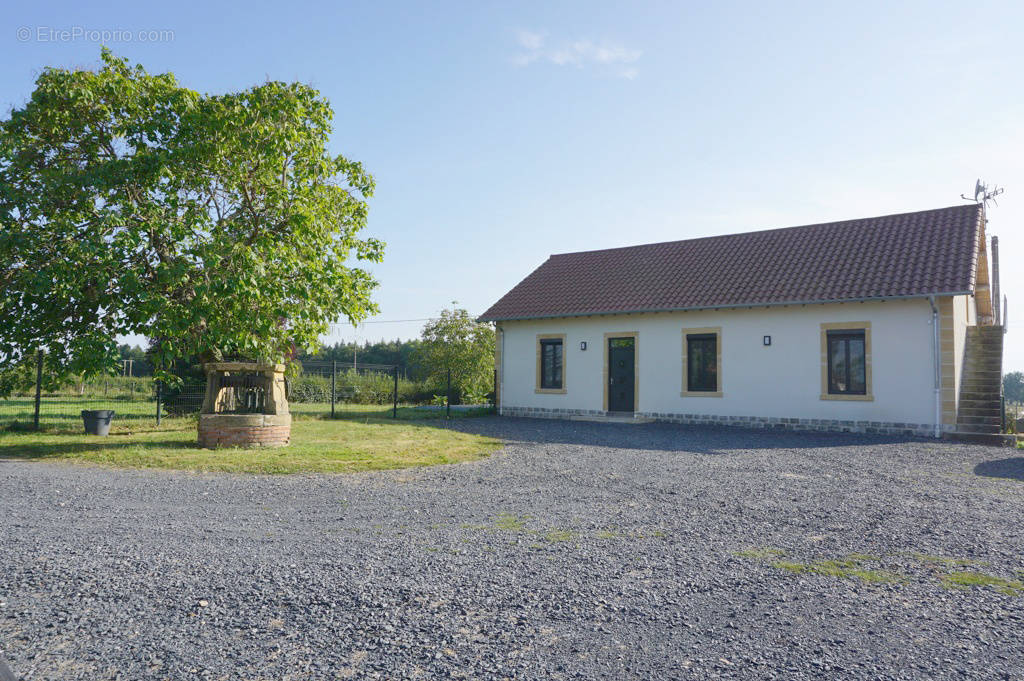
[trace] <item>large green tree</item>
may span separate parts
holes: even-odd
[[[1003,389],[1005,398],[1008,402],[1019,403],[1024,403],[1024,373],[1017,371],[1006,374],[1003,378]]]
[[[327,151],[333,109],[317,91],[306,85],[268,82],[234,94],[204,95],[180,86],[171,74],[152,75],[105,50],[97,70],[44,69],[28,102],[0,123],[0,368],[22,366],[43,348],[54,366],[65,372],[99,372],[116,363],[118,334],[142,334],[153,340],[153,358],[159,374],[176,358],[237,356],[280,361],[293,347],[314,348],[332,320],[347,318],[355,323],[377,309],[369,297],[377,283],[366,270],[346,264],[351,260],[380,261],[384,243],[357,235],[365,225],[374,181],[360,164]]]
[[[445,385],[450,370],[453,387],[463,396],[470,393],[484,394],[491,390],[493,383],[495,337],[494,329],[488,324],[478,322],[464,309],[443,310],[439,318],[430,321],[423,327],[422,340],[415,357],[427,373],[429,378],[439,385]]]

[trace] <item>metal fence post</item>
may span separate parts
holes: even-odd
[[[158,379],[156,382],[156,422],[157,426],[161,425],[161,421],[162,389],[162,382]]]
[[[337,365],[337,360],[332,360],[331,394],[331,419],[335,418],[336,381]]]
[[[450,419],[451,385],[451,369],[449,368],[447,372],[447,388],[446,411],[446,418]]]
[[[33,428],[38,431],[40,427],[41,385],[43,362],[43,352],[40,348],[37,353],[36,391],[35,392]]]
[[[393,371],[394,375],[393,394],[393,418],[397,419],[398,391],[398,366],[396,365]]]

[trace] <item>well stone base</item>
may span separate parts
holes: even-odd
[[[290,444],[291,414],[275,415],[253,414],[200,414],[198,429],[198,445],[207,448],[230,447],[254,448],[259,447],[280,447]]]

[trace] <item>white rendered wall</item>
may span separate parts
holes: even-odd
[[[873,421],[896,423],[934,424],[934,407],[931,309],[926,299],[900,301],[798,306],[735,310],[603,316],[504,322],[501,407],[603,411],[604,333],[637,331],[637,412]],[[821,400],[821,323],[871,321],[872,401]],[[682,328],[722,327],[722,397],[682,397]],[[539,394],[535,392],[537,333],[565,333],[565,394]],[[765,347],[761,340],[766,334],[772,337],[772,345]],[[588,350],[580,351],[580,341],[587,341]]]

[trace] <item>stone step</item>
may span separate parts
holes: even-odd
[[[952,432],[945,435],[946,438],[951,440],[974,444],[1008,447],[1013,447],[1016,443],[1016,437],[1012,435],[993,433]]]
[[[967,336],[967,351],[972,352],[976,351],[997,352],[1003,348],[1002,338],[989,338],[982,336]]]
[[[976,409],[1001,411],[1001,400],[989,398],[990,399],[968,399],[961,397],[959,404],[959,410]]]
[[[970,406],[961,402],[958,407],[959,413],[967,415],[976,416],[998,415],[1002,413],[1000,405],[998,404],[981,407]]]
[[[957,423],[957,432],[973,433],[999,434],[1000,430],[1000,426],[998,424],[994,425],[986,424],[963,424]]]
[[[960,394],[961,401],[965,400],[970,401],[982,401],[984,402],[999,401],[999,393],[992,391],[972,391],[962,390]]]
[[[965,425],[978,426],[992,426],[1000,429],[1002,424],[1001,417],[998,415],[975,416],[969,415],[958,415],[957,422],[958,428]]]
[[[994,381],[972,381],[966,378],[961,382],[960,391],[960,397],[966,399],[999,399],[1002,393],[1001,392],[1000,382]]]

